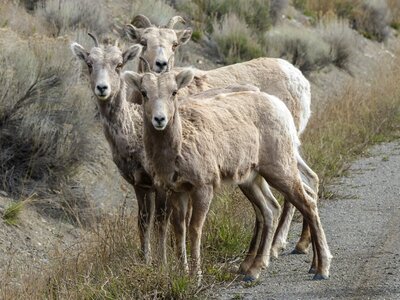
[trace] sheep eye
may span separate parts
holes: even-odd
[[[120,63],[116,66],[116,70],[119,71],[122,69],[123,65],[124,64]]]
[[[172,46],[172,50],[175,51],[178,46],[178,43],[176,42],[174,42]]]
[[[147,45],[147,41],[145,40],[141,40],[140,43],[143,47],[146,47]]]
[[[173,91],[172,94],[172,96],[176,96],[177,95],[177,91]]]
[[[146,91],[141,91],[141,95],[145,98],[147,97],[147,95]]]
[[[92,63],[88,62],[87,61],[87,65],[90,73],[92,71],[93,67]]]

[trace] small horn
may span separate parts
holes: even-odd
[[[95,47],[99,47],[99,43],[97,39],[92,33],[88,33],[89,36],[93,39],[95,46]]]
[[[149,64],[147,60],[141,56],[139,57],[142,62],[144,65],[144,72],[151,72],[151,69]]]
[[[172,29],[175,25],[176,23],[181,22],[183,24],[187,23],[186,22],[183,18],[184,17],[179,16],[176,16],[172,17],[168,23],[167,22],[166,28],[168,28]]]
[[[114,46],[119,47],[119,39],[116,39]]]
[[[142,15],[138,15],[134,17],[131,22],[132,25],[139,28],[145,28],[152,27],[152,25],[150,21],[146,16]]]

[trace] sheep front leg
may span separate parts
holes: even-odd
[[[175,237],[176,249],[176,254],[179,260],[184,271],[187,272],[188,270],[188,266],[186,250],[186,218],[188,206],[188,199],[186,193],[181,193],[171,192],[168,196],[168,202],[171,206],[172,213],[171,224],[172,224]]]
[[[171,208],[167,201],[166,192],[163,190],[158,188],[156,191],[155,200],[155,226],[157,230],[158,236],[158,257],[159,261],[162,265],[166,265],[167,261],[167,247],[166,243],[167,235],[167,227],[171,212]]]
[[[151,264],[151,251],[150,240],[151,224],[154,214],[154,204],[151,196],[152,192],[150,189],[144,188],[138,186],[134,186],[136,196],[138,205],[138,223],[139,233],[141,245],[142,254],[144,258],[146,264]]]
[[[190,275],[196,275],[201,279],[201,256],[200,252],[201,244],[202,232],[204,224],[213,196],[213,187],[209,185],[194,189],[190,194],[192,206],[192,214],[189,227],[189,237],[191,245],[191,262]]]

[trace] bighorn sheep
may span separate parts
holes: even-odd
[[[258,278],[262,268],[268,266],[273,230],[273,215],[277,210],[276,199],[265,201],[259,179],[261,177],[284,195],[304,216],[311,228],[314,257],[311,269],[315,274],[313,279],[328,279],[331,256],[319,218],[316,200],[306,193],[298,168],[300,157],[298,152],[299,140],[292,116],[286,106],[277,98],[264,93],[252,91],[222,94],[199,100],[188,97],[183,101],[178,101],[177,92],[192,81],[194,73],[190,70],[185,70],[175,75],[172,71],[161,74],[151,73],[140,74],[126,71],[124,77],[127,83],[136,87],[143,95],[143,109],[144,143],[147,166],[156,181],[170,190],[170,201],[174,207],[173,214],[174,229],[178,243],[178,253],[184,265],[187,265],[184,241],[187,195],[190,195],[193,211],[189,226],[189,236],[191,244],[191,274],[200,273],[200,246],[203,226],[214,191],[224,181],[231,181],[238,185],[262,217],[262,232],[256,254],[250,252],[240,267],[246,275],[245,279],[252,280]]]
[[[126,86],[121,77],[121,70],[126,62],[138,56],[141,51],[141,46],[137,45],[132,46],[122,53],[116,45],[100,45],[95,36],[91,35],[96,45],[88,52],[80,45],[76,43],[71,44],[71,48],[75,56],[87,64],[92,90],[97,99],[97,103],[100,113],[105,136],[111,148],[113,159],[124,179],[134,187],[138,204],[138,222],[142,251],[146,262],[149,263],[151,258],[150,243],[150,223],[154,213],[154,203],[151,195],[156,191],[155,204],[157,223],[165,223],[161,220],[165,206],[165,195],[162,190],[155,191],[152,179],[143,167],[144,155],[142,136],[142,122],[141,118],[142,110],[140,106],[126,102]],[[159,226],[161,242],[165,242],[165,228]],[[165,246],[160,245],[163,261],[166,257]]]
[[[153,26],[148,18],[142,15],[138,15],[132,20],[132,24],[126,25],[124,29],[129,38],[143,46],[143,50],[142,57],[150,62],[152,70],[159,73],[166,70],[169,62],[173,64],[174,55],[173,55],[178,47],[188,42],[192,34],[192,30],[190,28],[182,30],[172,29],[177,22],[185,23],[184,19],[180,16],[176,16],[171,19],[165,27],[159,27]],[[139,72],[142,72],[143,68],[143,64],[139,63]]]
[[[251,84],[257,87],[262,91],[276,96],[286,104],[293,116],[299,137],[304,130],[311,115],[310,105],[311,101],[310,84],[298,69],[285,60],[273,58],[260,58],[208,71],[193,69],[195,73],[195,79],[187,88],[180,90],[179,96],[194,94],[212,88],[236,84]],[[172,30],[173,25],[177,22],[184,22],[182,18],[178,16],[171,19],[166,28],[153,26],[149,19],[141,14],[133,18],[132,25],[125,25],[125,33],[134,41],[148,46],[143,49],[142,57],[146,60],[140,60],[139,71],[144,70],[144,61],[148,62],[151,70],[158,73],[164,71],[167,67],[166,61],[170,61],[169,66],[173,66],[175,46],[185,44],[190,38],[192,29],[180,30]],[[286,200],[274,239],[271,254],[276,257],[281,250],[285,248],[290,225],[294,212],[294,207]],[[318,192],[318,177],[301,159],[299,163],[303,178],[314,191]],[[295,248],[294,253],[307,253],[311,240],[309,227],[304,220],[301,237]],[[142,98],[138,92],[134,90],[132,100],[141,102]],[[158,61],[162,61],[166,68],[160,68]],[[268,197],[269,193],[267,191],[264,196]]]

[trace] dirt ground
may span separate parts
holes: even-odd
[[[256,284],[246,287],[241,283],[234,283],[228,288],[214,294],[211,298],[224,299],[400,299],[400,139],[393,142],[376,146],[370,149],[366,155],[352,164],[346,177],[340,178],[330,188],[334,196],[331,200],[322,200],[320,206],[320,215],[333,256],[330,279],[325,281],[312,281],[312,275],[307,273],[311,259],[311,254],[305,255],[297,255],[289,254],[294,247],[300,228],[300,224],[295,224],[291,231],[290,242],[286,251],[276,260],[272,260],[269,269],[264,272]]]

